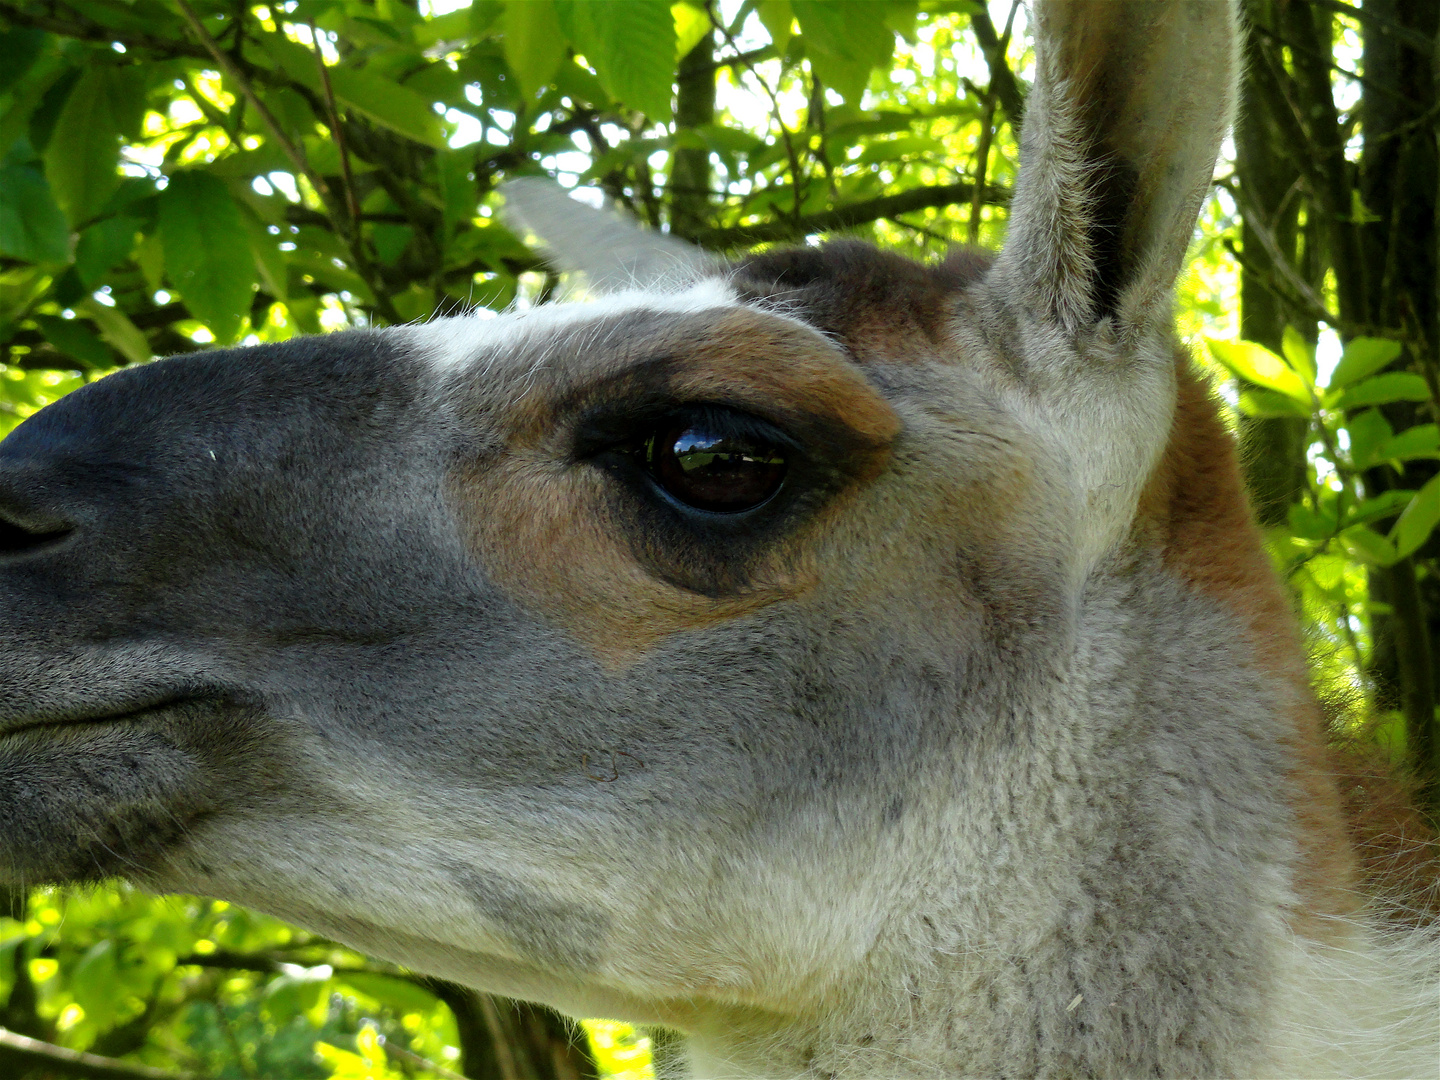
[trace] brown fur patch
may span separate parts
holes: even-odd
[[[1440,922],[1440,838],[1433,824],[1419,811],[1413,777],[1396,768],[1393,752],[1377,740],[1377,721],[1356,723],[1345,704],[1325,703],[1334,716],[1330,727],[1345,734],[1332,745],[1336,776],[1366,893],[1383,899],[1382,914],[1408,925]]]
[[[784,311],[792,311],[842,343],[858,362],[905,360],[932,352],[947,343],[946,323],[954,310],[956,294],[981,276],[991,261],[989,254],[966,248],[939,264],[925,265],[858,241],[841,240],[816,248],[796,248],[755,255],[741,264],[734,279],[744,299]]]
[[[1222,423],[1208,387],[1192,369],[1188,353],[1177,353],[1178,399],[1169,444],[1142,499],[1139,526],[1163,546],[1165,564],[1202,593],[1216,599],[1244,621],[1256,665],[1287,691],[1283,717],[1294,762],[1290,778],[1299,859],[1293,876],[1301,907],[1291,916],[1297,933],[1323,940],[1333,935],[1332,917],[1354,914],[1360,906],[1356,862],[1347,833],[1322,711],[1311,690],[1305,658],[1291,604],[1275,574],[1245,496],[1233,441]]]

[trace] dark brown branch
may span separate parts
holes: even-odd
[[[919,210],[942,207],[967,202],[974,196],[974,184],[967,180],[948,185],[921,188],[851,204],[827,211],[797,218],[754,225],[702,230],[694,238],[699,244],[716,250],[745,245],[798,239],[811,234],[837,231]],[[987,187],[984,191],[984,202],[993,205],[1008,205],[1010,196],[1009,188]]]
[[[13,24],[43,30],[79,40],[109,43],[118,42],[128,49],[140,49],[167,59],[183,56],[199,59],[208,59],[209,55],[203,48],[179,41],[154,38],[146,35],[112,29],[79,16],[69,20],[25,12],[8,3],[0,3],[0,17]]]
[[[971,20],[973,29],[990,71],[990,88],[1004,109],[1013,129],[1018,130],[1024,114],[1024,92],[1006,60],[1005,47],[1008,43],[1008,33],[1002,38],[983,5],[977,5]]]
[[[80,1052],[0,1028],[0,1066],[11,1065],[19,1073],[36,1070],[47,1074],[91,1080],[204,1080],[199,1074],[164,1070],[89,1053]],[[0,1069],[11,1076],[7,1069]]]

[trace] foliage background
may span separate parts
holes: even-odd
[[[283,0],[0,0],[0,433],[75,387],[156,355],[543,302],[558,280],[497,218],[497,186],[510,176],[545,172],[648,223],[722,252],[851,232],[926,259],[955,243],[1001,244],[1031,57],[1024,12],[1007,0],[619,0]],[[1251,0],[1245,111],[1197,230],[1193,268],[1179,292],[1180,328],[1230,404],[1260,516],[1313,639],[1322,688],[1369,704],[1384,752],[1426,785],[1434,775],[1437,572],[1432,534],[1440,515],[1435,342],[1435,79],[1430,67],[1438,10],[1427,0]],[[265,917],[209,900],[151,897],[112,886],[0,896],[0,1072],[10,1075],[309,1077],[650,1075],[651,1041],[622,1025],[591,1024],[583,1037],[551,1015],[382,965]]]

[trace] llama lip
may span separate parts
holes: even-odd
[[[8,725],[0,725],[0,738],[8,737],[49,730],[77,729],[143,720],[176,707],[213,698],[213,693],[179,693],[161,696],[136,704],[128,704],[103,711],[86,711],[35,719],[23,719]]]

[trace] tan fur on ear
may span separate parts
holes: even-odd
[[[1034,309],[1074,332],[1107,315],[1117,314],[1123,323],[1145,318],[1169,321],[1168,293],[1179,270],[1220,143],[1232,120],[1236,61],[1235,6],[1227,0],[1061,0],[1037,6],[1037,76],[1021,134],[1022,164],[1012,205],[1010,234],[1000,259],[1001,270]]]

